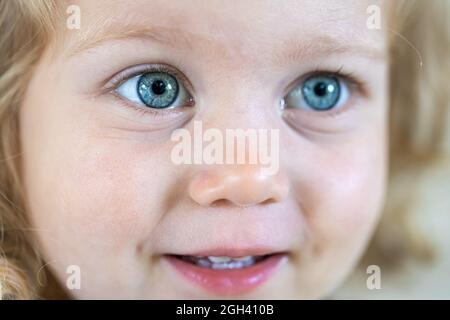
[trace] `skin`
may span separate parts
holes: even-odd
[[[81,271],[81,290],[67,290],[74,298],[221,298],[185,280],[160,256],[165,253],[187,253],[219,247],[242,249],[262,246],[288,252],[287,258],[272,277],[261,286],[236,298],[323,298],[330,294],[353,268],[364,249],[376,223],[384,202],[387,148],[387,86],[386,38],[383,30],[369,30],[366,26],[368,1],[235,1],[170,1],[99,1],[76,1],[82,10],[81,30],[67,30],[64,23],[36,67],[26,92],[20,114],[23,170],[28,212],[37,242],[49,269],[64,286],[68,277],[67,266],[78,265]],[[261,176],[260,165],[176,165],[169,159],[173,145],[169,134],[178,127],[193,130],[193,120],[202,120],[204,128],[277,128],[280,135],[279,172],[272,176]],[[114,74],[138,65],[164,63],[182,72],[191,84],[185,86],[195,101],[194,106],[143,114],[130,107],[132,103],[108,90]],[[350,85],[350,97],[339,110],[323,113],[299,109],[280,110],[279,103],[300,77],[317,70],[334,71],[341,69],[358,80],[362,85]],[[141,31],[155,28],[180,39],[176,41],[158,41],[161,37],[139,37]],[[181,32],[188,32],[192,39],[187,40]]]

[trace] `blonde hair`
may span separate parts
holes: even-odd
[[[28,226],[24,208],[23,193],[20,175],[20,151],[18,109],[28,81],[39,58],[49,40],[51,32],[51,15],[54,10],[54,3],[47,1],[27,1],[21,0],[15,1],[1,0],[0,6],[0,136],[0,234],[0,287],[3,298],[22,299],[34,298],[38,296],[38,291],[36,275],[41,263],[37,251],[31,244],[26,231]]]
[[[406,176],[410,176],[432,163],[440,152],[444,128],[443,115],[450,97],[446,78],[450,73],[450,59],[446,56],[450,53],[448,29],[450,7],[448,1],[402,1],[396,1],[391,12],[390,26],[391,72],[390,177],[391,187],[386,208],[387,212],[384,216],[379,233],[380,237],[375,237],[370,252],[377,252],[394,262],[393,257],[403,257],[398,253],[408,253],[421,256],[428,256],[428,252],[408,226],[407,205],[413,197],[414,188],[396,183]],[[37,62],[55,30],[56,2],[49,0],[0,0],[0,166],[0,282],[3,298],[22,299],[56,296],[49,289],[50,280],[43,283],[41,268],[43,264],[38,249],[33,247],[24,206],[25,202],[20,169],[20,151],[18,110],[29,79]],[[389,239],[389,245],[378,239]],[[391,245],[394,238],[396,246]]]
[[[410,1],[409,0],[395,1],[392,7],[389,26],[390,44],[390,135],[390,158],[389,191],[387,195],[386,206],[377,230],[363,260],[365,266],[372,264],[383,265],[383,267],[399,267],[410,258],[422,261],[430,261],[434,255],[431,245],[411,218],[412,209],[421,198],[418,192],[420,174],[432,166],[448,162],[448,155],[444,150],[445,137],[449,111],[450,91],[448,84],[448,77],[450,70],[450,2],[445,0],[430,1],[420,0]]]

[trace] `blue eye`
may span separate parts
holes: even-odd
[[[336,108],[343,103],[341,102],[348,98],[348,88],[343,82],[336,77],[331,75],[315,75],[309,77],[287,95],[284,101],[285,107],[290,108],[305,109],[311,109],[314,111],[325,111]]]
[[[303,84],[302,89],[303,96],[307,104],[312,108],[319,111],[324,110],[328,110],[334,107],[338,101],[340,96],[340,85],[337,79],[333,77],[318,76],[308,78]]]
[[[182,103],[188,99],[188,95],[185,89],[178,81],[175,77],[165,72],[152,72],[134,77],[121,84],[116,90],[116,92],[125,98],[131,101],[145,106],[150,108],[161,109],[173,108],[179,106],[177,102],[182,99]]]
[[[148,106],[154,108],[160,109],[169,107],[176,99],[179,91],[178,87],[178,83],[176,79],[170,75],[162,73],[149,73],[141,76],[137,84],[139,98]]]

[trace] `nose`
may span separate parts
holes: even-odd
[[[210,206],[220,201],[227,201],[238,206],[249,206],[271,202],[280,202],[289,194],[289,185],[287,176],[280,171],[275,174],[267,174],[260,165],[234,165],[232,166],[224,166],[196,173],[190,182],[189,187],[189,195],[194,201],[203,206]]]

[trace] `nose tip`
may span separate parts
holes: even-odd
[[[239,165],[228,168],[218,168],[215,170],[200,172],[193,177],[189,185],[189,195],[194,201],[203,206],[210,206],[220,201],[227,201],[239,206],[250,206],[270,202],[280,202],[286,197],[289,191],[289,185],[287,177],[282,172],[272,175],[265,173],[260,166]]]

